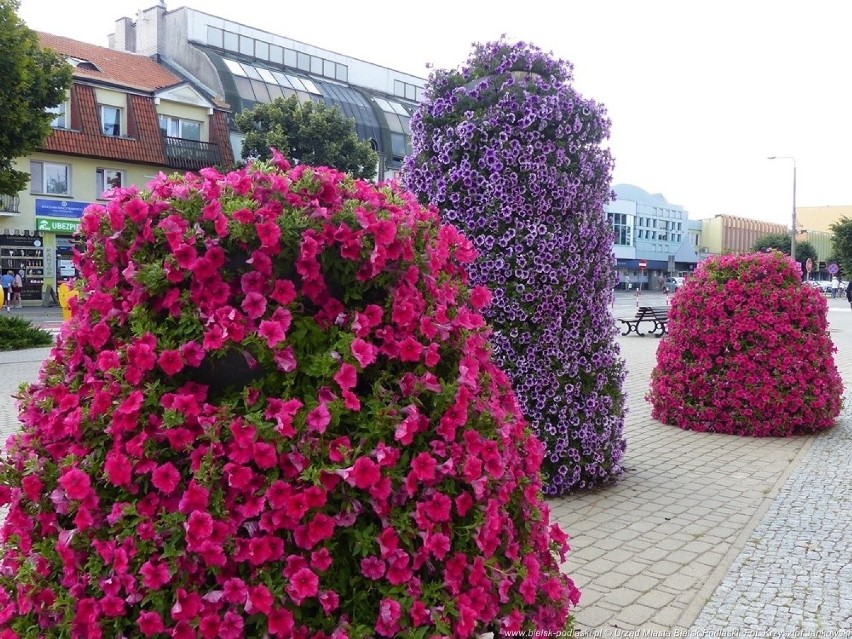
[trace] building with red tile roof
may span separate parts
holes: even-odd
[[[106,202],[111,188],[136,185],[142,188],[159,172],[194,171],[206,166],[233,167],[234,160],[228,125],[229,108],[222,100],[213,99],[153,57],[98,46],[39,31],[40,44],[61,54],[73,67],[73,83],[66,101],[54,108],[53,132],[31,156],[17,159],[14,167],[31,175],[29,188],[15,196],[0,196],[0,269],[25,271],[24,303],[40,304],[47,289],[76,274],[71,263],[72,237],[84,209],[93,202]]]

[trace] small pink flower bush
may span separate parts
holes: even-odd
[[[125,189],[105,207],[91,206],[81,220],[88,250],[77,259],[83,274],[80,300],[37,384],[21,391],[22,432],[10,440],[0,471],[0,500],[10,508],[0,536],[0,638],[31,637],[109,638],[130,637],[217,638],[470,637],[487,630],[563,630],[580,593],[557,564],[567,549],[565,534],[549,521],[539,475],[544,450],[525,424],[506,376],[493,365],[481,310],[491,299],[487,289],[468,286],[466,267],[476,255],[467,239],[393,185],[378,187],[331,170],[301,166],[291,170],[278,155],[273,163],[223,175],[210,169],[180,178],[158,177],[145,192]]]
[[[802,285],[799,267],[779,252],[708,258],[674,296],[669,316],[668,334],[659,345],[648,398],[653,407],[651,416],[665,423],[692,430],[755,436],[786,436],[817,431],[832,426],[841,408],[842,382],[833,359],[834,346],[827,332],[827,306],[824,298],[817,290]]]

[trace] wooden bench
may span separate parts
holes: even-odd
[[[626,336],[634,332],[640,336],[646,335],[638,329],[641,322],[653,322],[654,326],[650,333],[660,337],[666,334],[669,306],[659,307],[654,307],[642,306],[637,309],[636,315],[632,318],[616,318],[623,326],[622,336]]]

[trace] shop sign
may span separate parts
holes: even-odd
[[[38,232],[61,233],[73,233],[77,231],[79,227],[79,220],[59,220],[40,217],[36,217],[36,229]]]
[[[35,211],[36,215],[67,218],[80,218],[85,209],[91,203],[66,200],[54,200],[37,198],[35,201]]]

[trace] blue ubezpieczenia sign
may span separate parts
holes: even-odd
[[[37,198],[35,202],[35,211],[36,215],[55,217],[80,218],[84,210],[91,203],[65,200],[59,200],[41,199]]]

